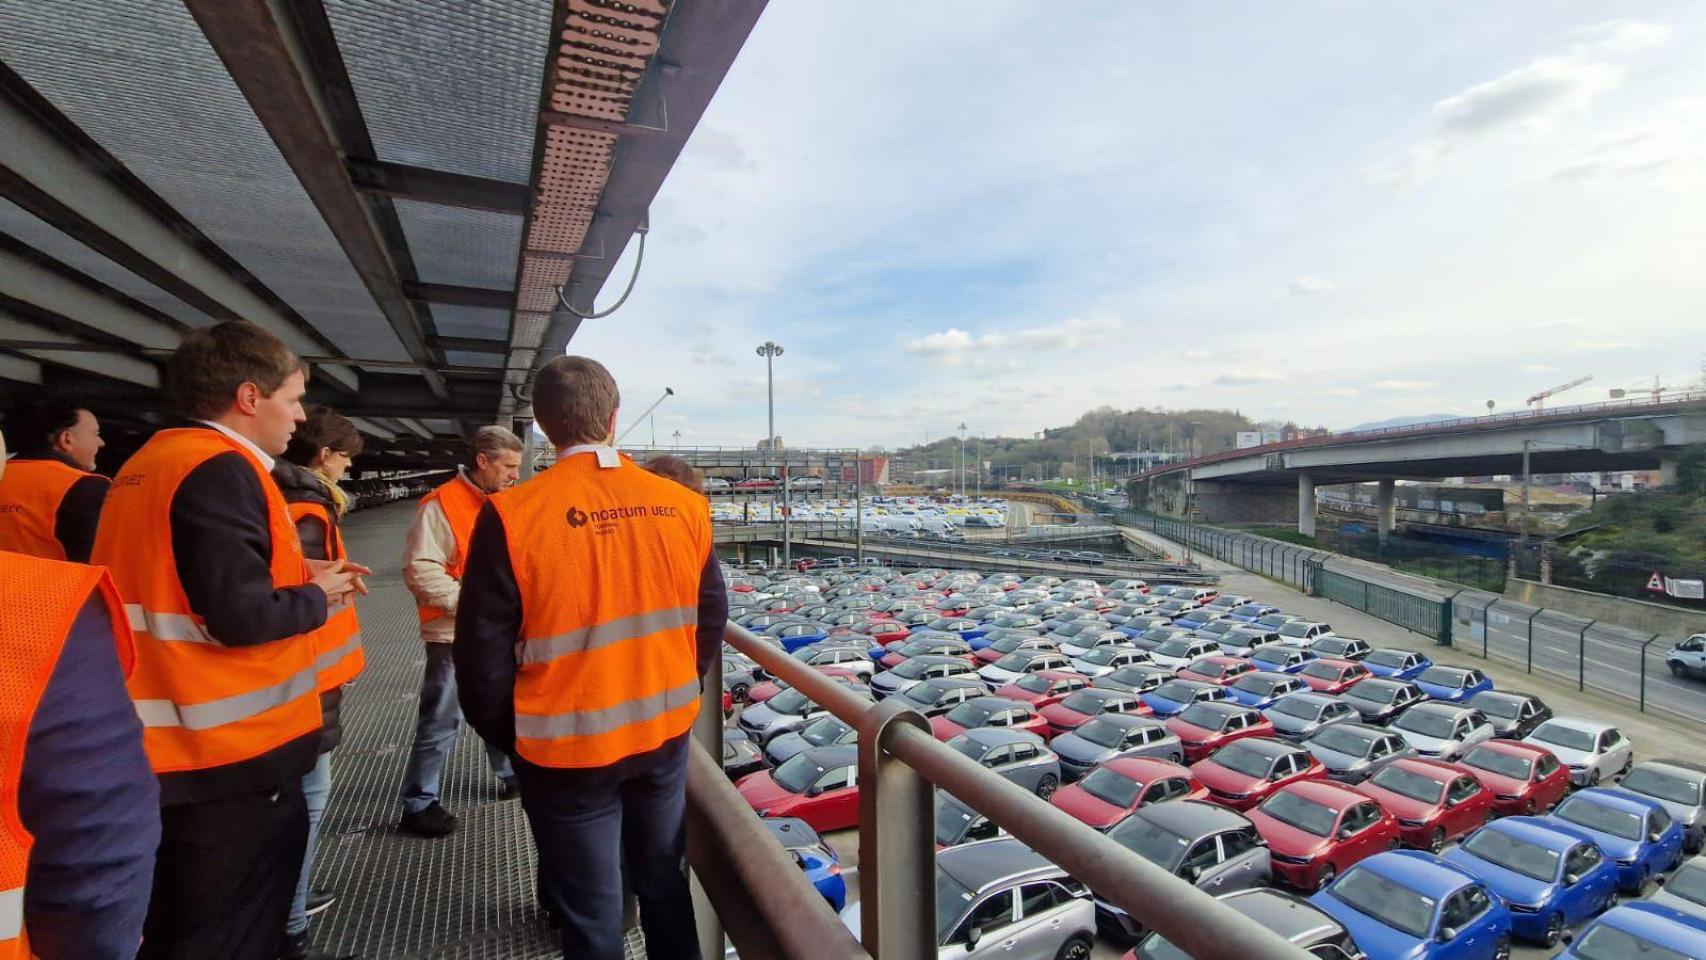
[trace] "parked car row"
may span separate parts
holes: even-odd
[[[341,481],[340,486],[348,497],[348,509],[352,511],[366,509],[405,499],[418,499],[448,479],[452,475],[448,472],[426,475],[421,475],[400,479],[379,478]]]

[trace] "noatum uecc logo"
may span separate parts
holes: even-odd
[[[571,527],[576,528],[584,526],[588,521],[588,517],[586,513],[572,506],[567,512],[567,520]]]

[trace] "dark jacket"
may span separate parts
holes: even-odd
[[[339,509],[321,478],[309,469],[281,459],[277,461],[271,475],[289,503],[313,503],[324,507],[334,526],[340,523]],[[342,738],[341,715],[342,686],[320,693],[323,722],[318,751],[325,753],[340,745]],[[305,558],[315,560],[330,559],[327,551],[332,532],[316,518],[304,517],[295,522]]]
[[[91,473],[75,481],[66,491],[55,514],[54,535],[65,551],[67,561],[87,564],[92,550],[102,508],[111,483],[107,477]],[[31,455],[19,454],[14,461],[33,460],[54,460],[80,471],[84,469],[56,452],[49,451]]]

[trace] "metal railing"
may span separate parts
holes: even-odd
[[[858,732],[860,803],[858,883],[862,918],[861,943],[875,960],[922,960],[938,955],[934,869],[934,787],[947,791],[1106,899],[1199,960],[1305,960],[1309,955],[1257,923],[935,739],[924,717],[895,697],[875,705],[742,628],[728,625],[725,643],[758,663],[765,671],[795,687]],[[701,723],[696,734],[713,755],[721,755],[721,724]],[[706,680],[706,698],[721,697],[720,657]],[[795,958],[833,956],[814,947],[813,952],[783,954]],[[736,947],[747,955],[736,929],[730,928]]]
[[[1142,511],[1123,510],[1110,513],[1117,522],[1137,529],[1148,530],[1183,547],[1194,550],[1294,586],[1306,592],[1311,592],[1313,572],[1320,561],[1332,556],[1326,552],[1257,535],[1205,526]]]
[[[865,556],[878,555],[894,558],[892,565],[936,566],[948,562],[975,568],[1028,570],[1045,567],[1047,572],[1102,579],[1128,577],[1177,583],[1210,584],[1218,582],[1218,575],[1203,572],[1194,565],[1107,555],[1100,564],[1066,559],[1035,559],[995,556],[990,551],[1001,547],[983,547],[975,544],[905,538],[882,539],[866,536],[862,549]],[[797,542],[796,547],[844,552],[853,549],[852,542],[826,538],[817,542]]]

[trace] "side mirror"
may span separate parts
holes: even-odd
[[[822,787],[815,784],[807,788],[804,795],[808,797],[815,797],[820,795],[824,792]]]
[[[1659,831],[1653,831],[1648,834],[1648,840],[1651,842],[1658,842],[1663,838],[1663,833]]]
[[[1655,883],[1659,886],[1663,887],[1667,879],[1665,876],[1661,875],[1655,878]]]
[[[1567,946],[1573,944],[1574,934],[1566,931],[1561,936],[1561,942]]]
[[[967,941],[967,947],[975,949],[982,937],[984,930],[980,927],[974,927],[968,932]]]
[[[1459,932],[1457,928],[1453,927],[1443,927],[1437,932],[1436,941],[1440,943],[1447,943],[1457,938]]]
[[[1341,840],[1345,840],[1350,838],[1354,832],[1349,826],[1340,828],[1337,834],[1337,838]]]
[[[1572,886],[1578,883],[1583,879],[1583,875],[1579,873],[1568,873],[1563,878],[1565,885]]]

